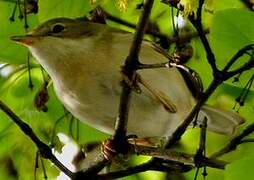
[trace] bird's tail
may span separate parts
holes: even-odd
[[[203,117],[207,117],[207,128],[212,131],[221,134],[230,135],[234,134],[235,131],[237,127],[245,122],[243,118],[237,114],[224,110],[213,107],[208,105],[204,105],[201,109],[198,116],[198,122],[200,123],[205,118]]]

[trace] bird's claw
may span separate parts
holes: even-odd
[[[117,152],[114,148],[113,141],[114,140],[108,139],[104,141],[103,141],[101,150],[103,155],[104,155],[105,159],[106,159],[110,161],[112,160],[117,153]]]

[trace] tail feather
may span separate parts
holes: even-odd
[[[205,118],[203,117],[207,117],[207,128],[212,131],[218,133],[227,135],[231,135],[234,134],[237,127],[245,122],[243,118],[237,114],[232,112],[216,108],[208,105],[204,105],[201,109],[198,116],[198,122],[203,122],[201,121]]]

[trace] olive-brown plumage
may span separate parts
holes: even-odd
[[[133,35],[120,30],[114,29],[102,24],[98,24],[78,19],[58,18],[46,22],[27,35],[23,36],[14,36],[12,39],[28,47],[32,54],[51,76],[55,91],[59,99],[71,113],[82,121],[98,129],[107,133],[113,133],[114,127],[114,123],[118,113],[119,98],[121,91],[121,87],[120,82],[122,78],[120,69],[128,53],[132,41]],[[186,74],[180,72],[178,68],[174,67],[167,68],[140,70],[137,72],[142,80],[138,85],[142,93],[133,92],[130,107],[130,112],[128,126],[128,133],[137,135],[142,137],[163,136],[169,136],[181,123],[191,111],[197,101],[193,96],[194,92],[190,90],[190,82],[195,84],[195,78],[187,84],[186,81]],[[233,113],[210,106],[203,106],[197,120],[201,121],[205,115],[208,119],[208,128],[216,132],[226,134],[232,134],[237,126],[244,122],[241,117]],[[142,63],[157,63],[169,61],[167,57],[150,43],[143,41],[139,58]]]

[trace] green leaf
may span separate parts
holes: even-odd
[[[217,11],[214,16],[213,23],[211,30],[211,44],[214,51],[218,60],[218,64],[221,65],[226,63],[238,50],[246,45],[254,43],[254,16],[253,12],[247,10],[239,9],[229,9],[227,10]]]
[[[240,49],[249,44],[254,44],[254,16],[253,12],[247,10],[241,9],[228,9],[226,10],[217,11],[214,16],[213,23],[211,27],[211,45],[217,59],[217,63],[220,68],[224,67],[233,55],[237,53]],[[246,54],[244,57],[239,59],[230,70],[234,69],[239,67],[248,61],[250,59]],[[253,73],[244,73],[241,79],[243,81],[243,85],[246,83],[252,74]],[[228,83],[232,84],[231,82]]]
[[[56,1],[48,0],[42,0],[44,1],[39,1],[39,8],[40,6],[39,14],[38,12],[40,22],[43,22],[50,19],[60,17],[80,17],[85,15],[91,10],[91,6],[90,1],[78,0],[69,1],[69,0]]]
[[[251,156],[250,154],[250,157],[239,160],[232,163],[226,166],[225,175],[225,180],[232,180],[253,179],[254,166],[253,165],[254,159],[253,155]]]
[[[220,10],[232,8],[241,8],[246,7],[243,5],[245,4],[240,1],[225,0],[221,1],[212,0],[213,2],[212,1],[212,6],[215,8],[213,9]]]

